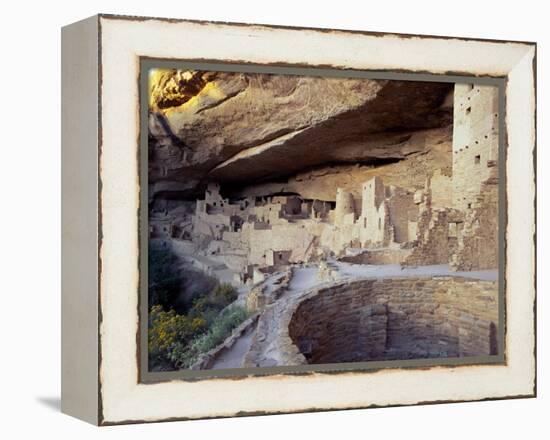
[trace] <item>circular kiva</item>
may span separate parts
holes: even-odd
[[[286,313],[281,324],[289,330],[281,332],[278,346],[291,348],[288,352],[293,358],[294,365],[299,357],[303,362],[312,364],[361,361],[475,356],[497,354],[498,298],[497,282],[470,280],[459,277],[437,277],[433,278],[408,278],[370,279],[334,284],[328,287],[317,289],[302,297]]]

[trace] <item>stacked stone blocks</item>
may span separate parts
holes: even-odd
[[[323,363],[490,355],[495,353],[498,322],[498,291],[496,282],[473,280],[457,277],[438,277],[434,278],[409,278],[371,279],[341,283],[311,292],[289,309],[281,325],[288,323],[288,336],[302,357],[297,356],[292,350],[287,350],[293,357],[288,361],[304,363]],[[280,341],[279,346],[289,346],[288,342]]]

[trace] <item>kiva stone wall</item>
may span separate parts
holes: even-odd
[[[473,280],[457,277],[438,277],[434,278],[410,278],[370,279],[344,282],[312,291],[288,308],[282,318],[277,346],[282,347],[288,358],[283,358],[283,365],[292,365],[308,363],[323,363],[422,358],[440,358],[497,354],[498,302],[497,282]]]
[[[249,312],[254,312],[262,310],[268,305],[271,304],[278,299],[281,295],[288,287],[292,274],[292,268],[289,266],[284,269],[282,274],[277,278],[274,286],[270,286],[267,281],[263,281],[252,287],[247,297],[246,303],[246,307]]]

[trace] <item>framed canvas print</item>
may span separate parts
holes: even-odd
[[[65,27],[62,33],[63,143],[62,410],[68,414],[98,425],[525,397],[536,395],[535,304],[535,45],[530,43],[99,15]]]

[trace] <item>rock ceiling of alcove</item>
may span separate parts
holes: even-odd
[[[149,180],[155,192],[172,191],[191,194],[211,179],[236,185],[283,178],[304,170],[328,164],[375,163],[386,160],[400,160],[427,147],[410,141],[411,135],[419,130],[448,126],[452,121],[452,110],[446,98],[452,90],[452,84],[419,82],[289,76],[277,75],[168,71],[160,71],[152,86],[149,119]]]

